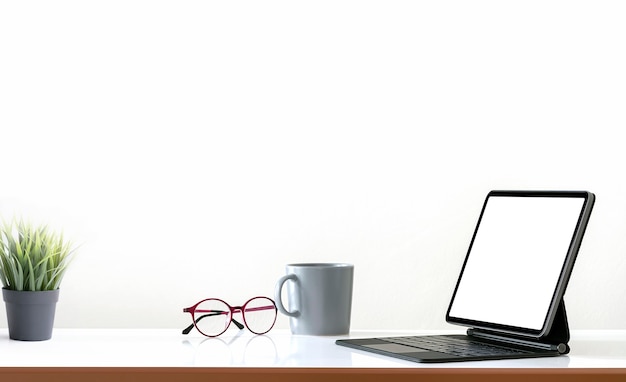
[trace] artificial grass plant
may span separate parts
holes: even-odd
[[[35,226],[22,220],[13,219],[9,222],[4,221],[0,228],[0,280],[6,289],[21,291],[41,291],[58,289],[65,273],[73,252],[72,243],[64,239],[63,234],[54,232],[46,226]]]

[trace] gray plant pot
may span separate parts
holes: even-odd
[[[59,295],[59,289],[48,291],[16,291],[3,288],[2,290],[6,308],[9,336],[12,340],[35,341],[47,340],[51,338],[54,321],[56,306]]]

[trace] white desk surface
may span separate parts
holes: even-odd
[[[349,337],[325,337],[292,335],[288,330],[274,330],[263,336],[253,335],[247,331],[230,330],[224,335],[217,338],[206,338],[194,332],[186,336],[173,329],[67,329],[55,328],[51,340],[39,342],[25,342],[9,340],[7,328],[0,330],[0,367],[197,367],[346,368],[426,368],[430,367],[463,368],[626,368],[626,331],[572,331],[571,336],[571,353],[565,356],[533,359],[448,363],[428,365],[405,361],[338,346],[334,344],[335,339]],[[443,332],[355,332],[349,334],[352,338],[414,334],[439,334]]]

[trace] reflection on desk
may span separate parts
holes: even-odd
[[[573,331],[570,343],[572,349],[569,355],[557,357],[532,359],[449,363],[442,365],[424,365],[342,347],[335,345],[334,340],[348,336],[334,337],[292,335],[286,330],[275,330],[265,335],[257,336],[245,331],[230,331],[218,338],[208,338],[198,334],[183,336],[176,330],[98,329],[55,329],[52,340],[40,342],[23,342],[9,340],[7,330],[0,330],[0,367],[288,367],[373,368],[424,368],[433,367],[460,368],[626,368],[626,331]],[[410,334],[423,335],[442,332],[355,332],[349,336],[354,338]]]

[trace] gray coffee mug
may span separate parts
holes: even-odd
[[[286,275],[278,280],[275,290],[275,300],[279,311],[290,317],[290,327],[293,334],[320,335],[340,335],[349,333],[350,325],[354,267],[350,264],[336,263],[304,263],[286,265]],[[283,286],[287,281],[287,294],[290,310],[285,309],[282,298]]]

